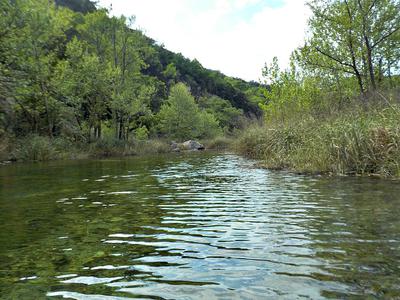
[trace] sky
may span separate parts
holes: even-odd
[[[97,0],[100,6],[109,8],[112,3],[111,14],[115,15],[136,16],[136,21],[134,27],[142,30],[147,35],[170,50],[179,53],[191,59],[196,59],[206,68],[218,70],[227,75],[249,80],[259,81],[262,77],[260,72],[265,64],[271,62],[274,56],[278,57],[281,67],[287,67],[291,52],[304,41],[307,20],[310,13],[305,4],[305,0]]]

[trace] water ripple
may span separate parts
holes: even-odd
[[[392,196],[400,193],[399,186],[386,183],[379,184],[368,179],[334,179],[300,176],[282,172],[272,172],[254,167],[255,162],[232,155],[194,155],[154,161],[128,160],[121,162],[104,162],[89,172],[83,170],[76,181],[82,185],[79,189],[72,185],[43,204],[38,203],[38,211],[27,219],[26,226],[45,231],[47,235],[11,249],[18,254],[19,263],[10,264],[19,268],[4,273],[10,282],[15,278],[23,278],[30,284],[45,285],[48,297],[61,297],[82,300],[142,298],[147,299],[302,299],[365,297],[400,298],[400,243],[399,198]],[[51,226],[46,226],[42,214],[58,212]],[[31,262],[33,251],[39,261],[51,261],[45,267]],[[13,255],[3,250],[0,254],[12,260]],[[2,263],[2,270],[9,268],[9,264]]]

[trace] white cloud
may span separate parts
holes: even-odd
[[[170,0],[166,1],[156,0],[100,0],[99,4],[104,7],[109,7],[112,2],[113,7],[112,14],[136,15],[136,25],[145,31],[147,35],[159,42],[165,44],[166,48],[175,52],[180,52],[191,59],[195,58],[201,62],[204,67],[219,70],[228,75],[250,80],[258,80],[261,76],[261,70],[265,63],[272,61],[273,56],[277,56],[283,66],[287,65],[291,51],[301,44],[305,36],[306,22],[309,12],[304,4],[306,0],[284,0],[282,5],[265,5],[271,0]],[[257,7],[257,11],[246,14],[246,9]]]

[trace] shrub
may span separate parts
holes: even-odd
[[[138,140],[147,140],[149,136],[149,131],[146,126],[144,126],[137,128],[135,131],[135,138]]]
[[[94,142],[89,145],[89,150],[90,156],[95,157],[103,157],[120,156],[124,156],[128,154],[129,147],[129,143],[115,138],[110,136],[106,136]]]
[[[25,138],[19,141],[15,151],[14,152],[14,157],[16,160],[29,161],[46,161],[50,160],[57,159],[59,153],[56,148],[53,141],[46,137],[36,135],[32,135]]]

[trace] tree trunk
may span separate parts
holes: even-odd
[[[379,59],[378,72],[379,70],[378,75],[378,81],[380,84],[383,80],[383,59],[382,57]]]
[[[98,138],[100,139],[102,135],[102,132],[101,121],[99,121],[98,130]]]
[[[48,105],[47,96],[44,96],[45,107],[47,123],[48,133],[49,137],[51,138],[53,137],[52,126],[53,128],[50,118],[49,108]]]
[[[122,117],[119,121],[119,129],[118,138],[120,141],[123,137],[123,124]]]
[[[367,26],[367,14],[364,9],[360,0],[358,0],[358,3],[360,11],[362,15],[362,31],[367,57],[367,67],[370,79],[371,86],[373,90],[376,90],[376,83],[374,69],[373,63],[372,48],[369,38]]]
[[[351,11],[347,0],[345,0],[346,8],[348,16],[351,26],[352,27],[348,29],[348,45],[351,56],[352,64],[351,64],[353,69],[356,76],[359,87],[364,100],[365,100],[365,90],[361,74],[359,71],[355,54],[353,42],[353,16]]]
[[[93,126],[89,125],[88,132],[88,143],[92,142],[91,141],[91,135],[92,127]]]
[[[370,78],[371,86],[374,91],[377,88],[376,83],[374,69],[372,58],[372,50],[370,45],[369,40],[367,36],[365,36],[365,43],[367,50],[367,57],[368,69]]]

